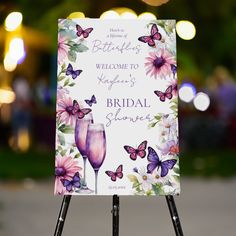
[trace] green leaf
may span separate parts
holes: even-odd
[[[65,76],[59,76],[58,79],[58,81],[61,81],[65,79]]]
[[[84,52],[88,50],[89,48],[86,46],[82,44],[76,44],[78,45],[73,45],[72,49],[73,48],[76,52]]]
[[[132,182],[138,182],[138,180],[136,176],[134,175],[127,175],[128,179]]]
[[[74,152],[74,148],[72,148],[74,147],[70,148],[70,153],[69,151],[70,154]]]
[[[66,154],[67,150],[62,150],[60,153],[60,154],[62,157]]]
[[[71,87],[72,87],[76,84],[73,82],[68,85]]]
[[[70,81],[69,78],[64,82],[64,87],[68,85]]]
[[[148,126],[148,128],[152,128],[156,126],[155,125],[159,122],[153,122],[152,124],[151,122]]]
[[[174,167],[173,170],[176,174],[180,174],[180,169],[176,167]]]
[[[76,158],[80,158],[82,156],[80,155],[82,154],[78,153],[73,157]]]
[[[76,60],[76,52],[71,50],[68,52],[68,58],[71,62],[75,62]]]
[[[66,124],[62,125],[63,126],[59,127],[59,130],[63,133],[67,134],[71,134],[74,133],[74,128],[73,128],[69,125],[64,125]]]
[[[173,175],[173,177],[178,184],[180,181],[180,176],[176,175]]]
[[[60,145],[64,146],[65,144],[65,139],[63,134],[58,134],[58,137]]]
[[[61,69],[63,72],[66,68],[66,64],[64,62],[62,66],[61,65]]]

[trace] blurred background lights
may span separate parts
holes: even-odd
[[[85,18],[85,16],[83,12],[75,12],[71,13],[67,18],[69,19],[78,18]]]
[[[152,13],[148,12],[145,12],[141,13],[138,17],[138,19],[152,20],[156,20],[157,19],[155,15]]]
[[[137,17],[136,13],[130,12],[124,12],[120,14],[120,17],[123,19],[136,19]]]
[[[194,98],[196,94],[196,90],[193,84],[189,83],[183,83],[180,88],[179,91],[179,98],[183,101],[187,103],[191,102]]]
[[[196,109],[202,111],[206,111],[208,108],[210,104],[210,99],[208,95],[202,92],[198,92],[200,93],[197,93],[196,97],[194,98],[193,103]]]
[[[194,25],[194,24],[189,21],[184,20],[182,21],[178,21],[176,25],[176,30],[179,37],[185,40],[190,40],[194,38],[196,34],[196,29]]]
[[[13,91],[9,89],[5,89],[1,88],[0,91],[0,104],[5,103],[5,104],[9,104],[13,102],[15,99],[15,93]]]
[[[4,69],[9,72],[11,72],[15,70],[17,66],[17,60],[13,59],[8,52],[5,56],[3,63],[4,65]]]
[[[19,38],[14,38],[10,41],[9,48],[9,53],[10,57],[16,60],[17,61],[24,57],[25,56],[24,43],[23,39]]]
[[[21,13],[19,12],[13,12],[11,13],[6,17],[5,22],[5,29],[8,31],[13,31],[15,30],[21,25],[23,17]]]
[[[100,17],[102,19],[115,19],[119,18],[119,14],[115,11],[111,10],[107,11],[106,11],[103,13],[102,14]]]

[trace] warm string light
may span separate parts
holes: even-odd
[[[193,23],[189,21],[183,20],[182,21],[178,21],[176,24],[176,31],[179,37],[185,40],[190,40],[194,38],[196,34],[196,29]]]

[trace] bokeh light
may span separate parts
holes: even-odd
[[[179,98],[183,101],[187,103],[191,102],[194,98],[196,94],[196,89],[193,84],[189,83],[183,83],[180,88],[179,91]]]
[[[152,20],[156,20],[157,19],[155,15],[152,13],[148,12],[145,12],[141,13],[138,17],[138,19]]]
[[[21,25],[23,17],[21,13],[19,12],[13,12],[11,13],[6,17],[5,22],[5,29],[8,31],[13,31],[15,30]]]
[[[210,99],[208,95],[202,92],[198,92],[193,101],[193,103],[196,109],[200,111],[206,111],[208,108],[210,104]]]
[[[8,104],[12,103],[15,99],[15,94],[12,90],[8,89],[0,89],[0,104],[3,103]]]
[[[9,72],[11,72],[15,70],[17,66],[17,60],[13,59],[8,52],[5,56],[3,63],[4,65],[4,69]]]
[[[136,19],[137,17],[136,13],[130,12],[124,12],[120,14],[120,17],[123,19]]]
[[[10,57],[17,61],[20,60],[21,60],[21,58],[25,57],[24,42],[22,38],[14,38],[10,41],[9,48],[9,53]]]
[[[108,11],[106,11],[103,13],[102,14],[100,17],[100,19],[118,19],[120,17],[118,13],[116,11],[110,10]]]
[[[80,18],[85,18],[85,16],[83,12],[75,12],[71,13],[67,18],[69,19]]]
[[[182,21],[178,21],[176,25],[176,31],[179,37],[185,40],[190,40],[194,38],[196,34],[196,29],[193,23],[189,21],[184,20]]]

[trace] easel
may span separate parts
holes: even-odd
[[[170,213],[175,232],[176,236],[183,236],[183,233],[180,221],[175,203],[174,198],[173,196],[169,195],[170,196],[166,196],[166,199],[167,203]],[[57,222],[55,231],[54,236],[61,236],[62,234],[63,228],[67,213],[71,198],[71,195],[64,195],[60,211]],[[113,195],[112,214],[112,236],[119,236],[119,205],[120,207],[119,200],[119,196],[115,195]]]

